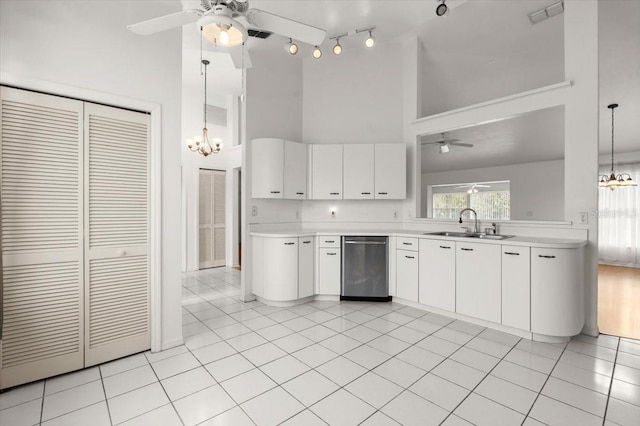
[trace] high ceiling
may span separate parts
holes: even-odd
[[[315,26],[327,29],[328,37],[364,27],[376,26],[375,35],[378,43],[397,43],[409,34],[417,34],[429,47],[429,62],[438,63],[451,62],[451,57],[463,52],[465,61],[456,63],[456,73],[467,72],[471,75],[488,56],[505,63],[513,63],[520,79],[534,80],[545,66],[546,57],[538,55],[536,67],[522,66],[523,58],[529,53],[558,48],[557,43],[550,45],[550,40],[558,40],[558,26],[543,23],[533,26],[529,24],[525,13],[553,4],[556,0],[526,0],[512,1],[498,0],[446,1],[452,10],[448,18],[435,17],[436,1],[418,0],[413,1],[401,0],[386,1],[368,0],[250,0],[250,6]],[[605,105],[616,101],[621,106],[616,111],[616,152],[640,151],[640,85],[640,0],[600,0],[599,14],[600,24],[600,153],[605,154],[610,151],[610,114]],[[269,40],[252,40],[248,45],[250,50],[268,51],[292,60],[310,60],[311,46],[302,46],[298,58],[290,58],[282,48],[287,39],[274,34]],[[362,39],[354,36],[341,40],[346,54],[352,49],[361,48]],[[184,41],[195,49],[199,49],[199,41],[194,27],[193,36]],[[183,8],[199,8],[199,0],[182,0]],[[322,47],[327,55],[333,42],[327,39]],[[456,14],[463,15],[465,19],[454,19]]]

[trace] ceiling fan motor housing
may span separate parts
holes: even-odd
[[[213,10],[215,14],[220,15],[229,16],[234,18],[244,14],[249,8],[248,1],[230,0],[226,0],[222,1],[218,0],[201,0],[201,4],[204,9],[208,11]]]

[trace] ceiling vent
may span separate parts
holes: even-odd
[[[271,36],[272,32],[262,30],[252,29],[248,29],[248,36],[253,37],[261,39],[265,39]]]
[[[562,1],[550,5],[545,8],[535,11],[528,14],[531,24],[536,24],[549,18],[564,13],[564,5]]]

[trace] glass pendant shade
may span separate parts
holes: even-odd
[[[204,15],[198,22],[202,30],[202,36],[207,40],[216,46],[233,47],[238,46],[244,43],[248,36],[247,30],[237,21],[227,16],[221,15]]]

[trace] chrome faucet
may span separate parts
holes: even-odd
[[[464,208],[460,213],[459,219],[459,223],[463,223],[462,216],[465,211],[469,211],[473,213],[474,215],[475,224],[474,227],[474,233],[479,233],[478,222],[477,216],[477,212],[473,209],[469,208]]]

